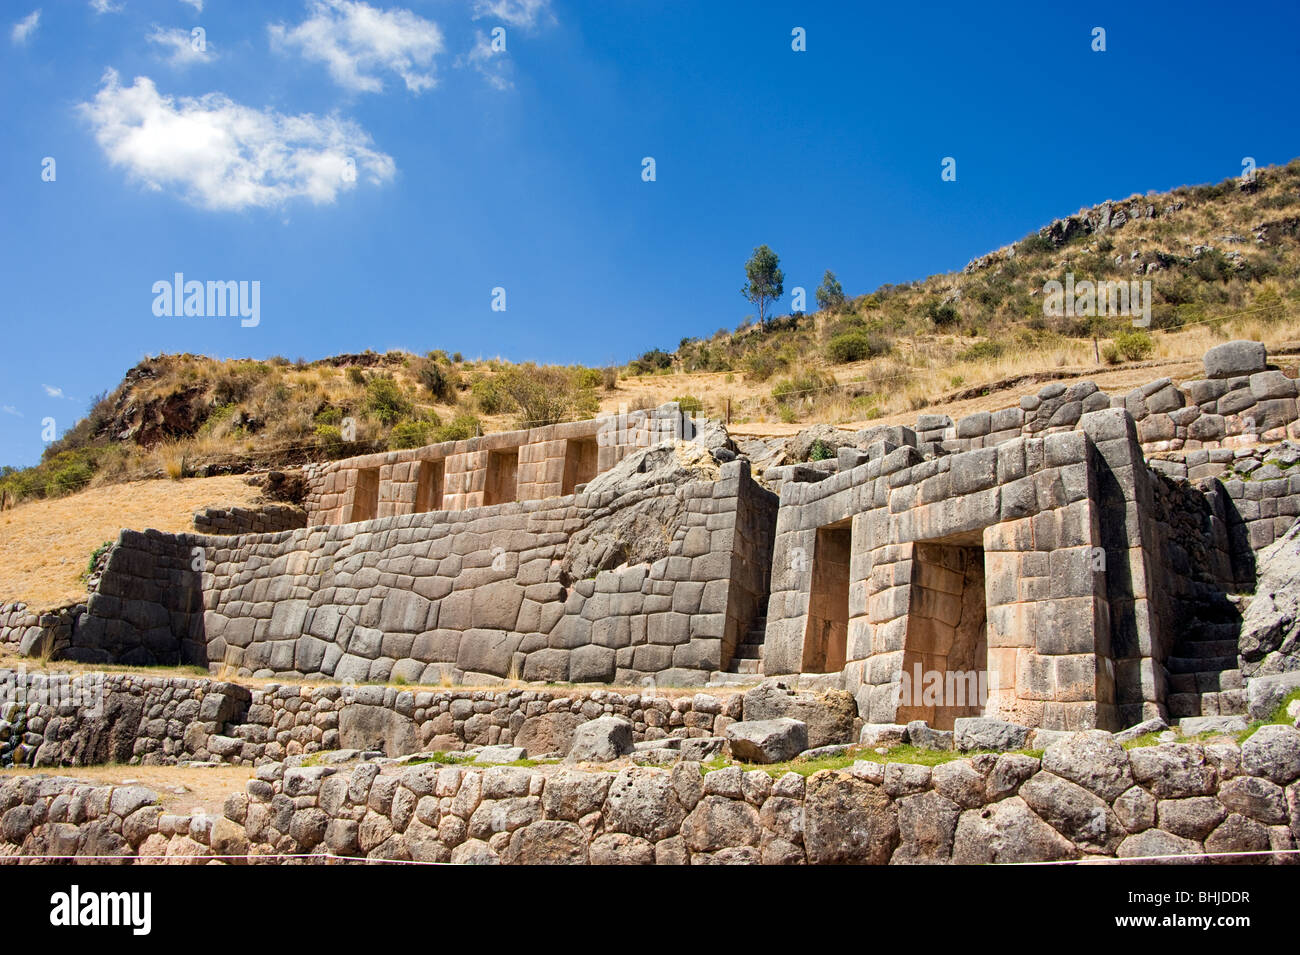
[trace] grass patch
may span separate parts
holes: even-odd
[[[736,765],[744,771],[761,770],[776,778],[791,772],[807,777],[824,770],[843,770],[851,768],[855,762],[864,761],[879,763],[904,763],[931,766],[985,754],[1002,755],[1004,753],[981,749],[966,751],[942,751],[926,749],[907,744],[891,747],[884,754],[867,745],[856,745],[841,754],[811,759],[798,758],[785,762],[770,764],[752,764],[730,761],[722,756],[700,764],[703,775]],[[1041,758],[1043,750],[1018,750],[1013,753]]]

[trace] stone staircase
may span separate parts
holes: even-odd
[[[1243,675],[1239,669],[1238,642],[1239,622],[1226,620],[1198,622],[1181,637],[1166,662],[1168,694],[1167,705],[1171,719],[1187,717],[1240,715],[1246,713]]]
[[[710,678],[710,684],[717,685],[751,684],[762,681],[763,667],[763,653],[766,628],[766,615],[755,620],[754,625],[736,649],[726,670],[714,671]]]

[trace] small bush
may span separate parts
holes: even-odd
[[[437,360],[427,359],[419,364],[417,371],[417,377],[421,384],[435,400],[444,403],[454,400],[456,390],[459,384],[459,376],[455,370],[445,366]]]
[[[1154,352],[1154,343],[1151,338],[1146,332],[1139,330],[1124,332],[1117,335],[1112,342],[1108,343],[1103,350],[1103,359],[1110,364],[1116,364],[1122,361],[1138,361],[1149,357]]]
[[[364,386],[366,382],[366,377],[364,371],[360,368],[356,366],[349,366],[346,373],[348,379],[353,385]]]
[[[978,342],[959,353],[957,357],[962,361],[978,361],[989,360],[1002,356],[1004,349],[1003,343],[996,341],[987,340]]]
[[[393,449],[413,448],[435,443],[439,440],[435,436],[441,424],[439,417],[435,414],[430,413],[423,417],[415,417],[399,422],[393,427],[389,440],[389,447]]]
[[[688,414],[698,414],[703,412],[704,408],[704,404],[702,400],[692,395],[683,395],[672,399],[677,402],[682,412]]]
[[[821,439],[817,439],[810,445],[808,461],[820,461],[829,459],[836,456],[836,452],[831,446]]]
[[[890,349],[890,344],[886,338],[863,331],[851,331],[832,338],[827,347],[828,356],[832,362],[840,364],[864,360],[886,354]]]
[[[932,321],[936,328],[947,328],[959,323],[960,316],[956,308],[950,303],[941,304],[933,299],[926,304],[924,311],[927,317]]]
[[[470,392],[476,406],[481,413],[489,415],[499,414],[504,410],[507,404],[507,397],[494,377],[478,376],[471,382]]]
[[[400,387],[390,376],[375,376],[366,384],[366,409],[385,425],[392,425],[411,414],[412,404]]]
[[[606,391],[611,391],[616,390],[618,379],[618,368],[614,366],[607,366],[601,370],[601,383]]]
[[[481,433],[481,424],[478,418],[471,414],[459,414],[450,422],[437,428],[434,433],[432,443],[439,443],[451,441],[465,440]]]

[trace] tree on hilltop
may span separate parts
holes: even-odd
[[[784,291],[784,275],[779,266],[779,257],[765,244],[755,248],[750,258],[745,265],[747,281],[740,291],[758,310],[760,328],[765,329],[769,305],[781,297]]]

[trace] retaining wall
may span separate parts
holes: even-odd
[[[1244,744],[1167,744],[1124,751],[1105,733],[1091,733],[1055,744],[1039,758],[1021,754],[983,755],[935,765],[856,763],[851,770],[779,776],[732,767],[703,774],[699,763],[590,772],[558,766],[489,768],[365,763],[350,768],[269,763],[215,815],[165,813],[155,792],[140,786],[98,786],[62,777],[23,777],[0,780],[0,856],[109,855],[130,862],[206,862],[212,855],[250,864],[274,854],[481,864],[977,864],[1290,851],[1300,834],[1300,733],[1291,727],[1264,727]],[[1246,856],[1249,861],[1293,861],[1294,855]]]

